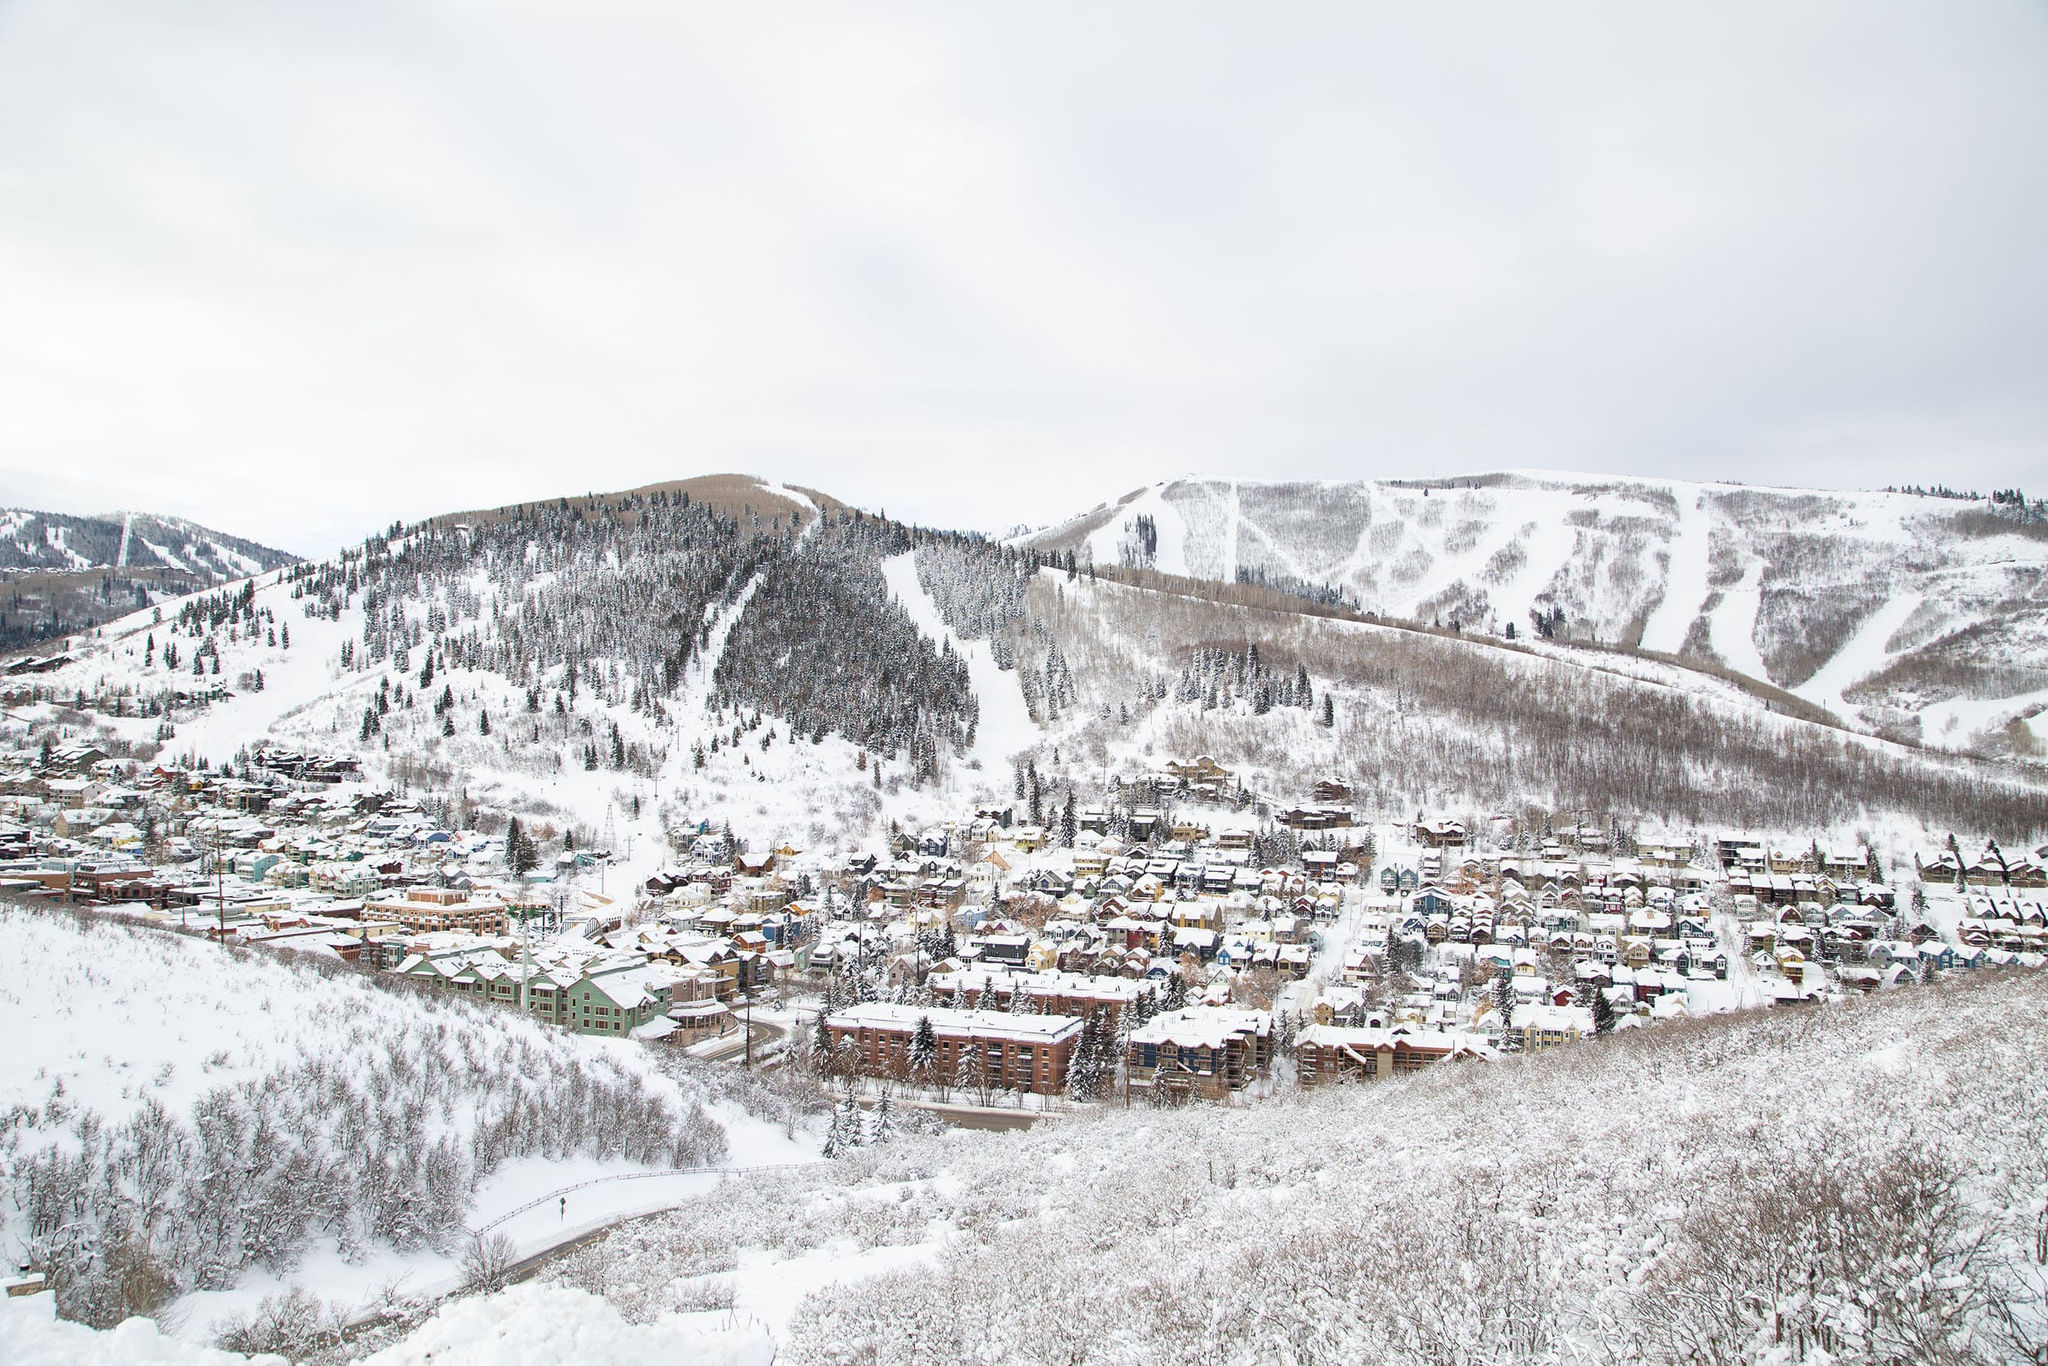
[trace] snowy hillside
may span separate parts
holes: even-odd
[[[1930,987],[1839,1003],[1701,1018],[1517,1059],[1442,1065],[1412,1077],[1323,1088],[1252,1106],[1073,1110],[1026,1132],[899,1139],[816,1169],[743,1182],[586,1246],[549,1274],[601,1293],[630,1318],[654,1319],[713,1295],[773,1327],[785,1362],[1357,1363],[1944,1363],[2036,1361],[2048,1328],[2048,1277],[2038,1247],[2048,1216],[2048,1091],[2034,1045],[2048,990],[2038,973],[1947,977]]]
[[[570,1342],[591,1360],[665,1348],[710,1361],[957,1363],[965,1361],[1389,1363],[1393,1366],[1626,1360],[1653,1363],[1927,1363],[1958,1366],[2037,1360],[2048,1334],[2048,1275],[2039,1250],[2048,1219],[2048,1094],[2034,1043],[2048,991],[2037,973],[1987,973],[1835,1004],[1700,1018],[1516,1059],[1443,1065],[1408,1078],[1334,1086],[1252,1106],[1075,1110],[1026,1132],[907,1137],[807,1170],[742,1181],[590,1243],[549,1273],[608,1300],[553,1284],[457,1304],[376,1362],[518,1362]],[[0,1345],[31,1361],[116,1360],[113,1338],[39,1322],[0,1307]],[[765,1317],[746,1310],[754,1285],[776,1287]],[[128,1339],[186,1361],[136,1324]],[[734,1310],[688,1312],[713,1299]]]
[[[299,557],[179,519],[143,513],[116,513],[91,518],[18,509],[0,509],[0,570],[36,569],[79,570],[119,568],[161,568],[192,575],[204,583],[220,583],[294,564]]]
[[[144,760],[241,764],[257,743],[360,756],[366,778],[427,802],[458,827],[466,814],[516,815],[547,840],[609,847],[622,888],[660,868],[683,832],[730,823],[746,840],[822,853],[868,847],[889,827],[949,819],[977,798],[1017,796],[1017,764],[1098,790],[1203,752],[1233,766],[1258,796],[1285,805],[1325,776],[1350,782],[1368,809],[1411,816],[1416,805],[1454,807],[1476,817],[1533,804],[1689,828],[1720,823],[1799,835],[1819,820],[1844,834],[1865,826],[1917,843],[1959,830],[2023,839],[2048,829],[2041,788],[2025,771],[1855,737],[1799,718],[1820,709],[1707,667],[1535,638],[1418,632],[1325,613],[1296,595],[1246,588],[1205,595],[1169,584],[1124,584],[1048,567],[1044,554],[786,502],[809,495],[754,483],[724,489],[723,512],[680,491],[542,504],[402,530],[337,560],[292,568],[132,614],[73,642],[73,662],[31,679],[17,721]],[[1508,498],[1506,488],[1389,493],[1448,508],[1464,497]],[[1190,567],[1161,510],[1154,558]],[[1839,684],[1845,668],[1830,664],[1816,686]]]
[[[2048,704],[2048,528],[2011,505],[1909,494],[1778,489],[1518,471],[1457,480],[1278,483],[1194,478],[1148,487],[1023,542],[1105,564],[1149,567],[1173,574],[1334,595],[1372,612],[1492,633],[1553,634],[1711,660],[1794,692],[1858,727],[1955,748],[2033,751],[2048,729],[2019,731]]]
[[[555,1189],[609,1174],[808,1160],[806,1148],[659,1071],[651,1054],[631,1044],[569,1035],[507,1013],[382,989],[346,969],[53,910],[0,909],[0,1007],[21,1022],[0,1065],[0,1244],[10,1262],[51,1266],[66,1316],[104,1325],[174,1306],[194,1336],[292,1281],[316,1285],[324,1298],[350,1308],[397,1280],[412,1293],[452,1287],[469,1229]],[[578,1222],[601,1213],[606,1194],[645,1201],[654,1188],[629,1186],[576,1198]],[[544,1224],[501,1226],[514,1240],[542,1246],[558,1233],[551,1209]]]
[[[1783,713],[1723,677],[1648,657],[1425,631],[1319,613],[1287,595],[1135,585],[1040,567],[1012,546],[940,545],[918,551],[918,572],[951,630],[1002,657],[1041,731],[1034,755],[1041,767],[1057,756],[1091,780],[1159,771],[1169,760],[1207,753],[1237,773],[1251,794],[1277,808],[1300,800],[1315,781],[1334,778],[1350,787],[1361,810],[1405,820],[1419,807],[1453,807],[1471,821],[1540,809],[1593,811],[1678,834],[1721,825],[1794,833],[1816,824],[1912,846],[1948,829],[2000,830],[2000,838],[2027,839],[2048,828],[2048,795],[2026,770],[1869,739]]]
[[[718,501],[700,501],[684,487],[435,520],[348,554],[134,612],[70,643],[73,663],[30,679],[36,699],[15,717],[98,743],[111,753],[159,762],[242,763],[257,744],[361,756],[366,777],[446,810],[515,813],[547,838],[612,849],[623,888],[673,857],[673,833],[729,821],[749,839],[819,850],[871,842],[891,818],[915,820],[954,808],[962,790],[1009,786],[1007,764],[975,730],[981,711],[1013,718],[1022,708],[976,701],[970,667],[912,619],[883,563],[908,552],[909,530],[874,519],[852,520],[779,485],[717,481]]]

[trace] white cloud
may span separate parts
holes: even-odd
[[[162,8],[22,0],[0,9],[0,466],[7,502],[152,507],[317,552],[401,516],[731,468],[755,470],[930,522],[992,526],[1053,518],[1146,480],[1185,471],[1318,477],[1541,465],[1812,483],[2041,483],[2048,431],[2048,19],[2036,5],[1732,4],[901,7],[191,4]]]

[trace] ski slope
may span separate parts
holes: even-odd
[[[980,712],[971,758],[979,762],[983,772],[1006,780],[1011,756],[1035,746],[1041,736],[1040,729],[1030,715],[1014,672],[998,668],[987,640],[961,641],[944,622],[937,604],[919,582],[912,551],[885,560],[882,566],[891,592],[924,635],[936,643],[946,643],[966,662]]]
[[[1705,495],[1701,494],[1688,499],[1680,497],[1677,535],[1671,541],[1667,576],[1661,601],[1645,626],[1641,643],[1644,649],[1675,654],[1681,649],[1709,591],[1711,521],[1705,509]]]
[[[1465,630],[1527,635],[1533,615],[1562,619],[1564,636],[1680,654],[1689,645],[1760,681],[1813,667],[1802,646],[1832,613],[1882,611],[1868,636],[1846,644],[1800,692],[1856,727],[1891,730],[1921,712],[1927,738],[1954,744],[2019,716],[2048,684],[2048,618],[2038,610],[2038,585],[2048,571],[2048,537],[1983,501],[1888,492],[1779,488],[1513,469],[1455,479],[1273,482],[1192,476],[1149,486],[1015,542],[1111,565],[1129,563],[1140,515],[1157,526],[1155,569],[1228,582],[1240,575],[1334,591],[1365,611],[1427,622],[1457,620]],[[1869,675],[1982,624],[1963,667],[1904,668],[1880,696],[1845,701]],[[1917,599],[1936,623],[1898,652],[1877,652],[1909,617]],[[1692,635],[1702,612],[1709,618],[1705,646]]]

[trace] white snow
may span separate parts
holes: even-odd
[[[810,497],[799,490],[779,483],[763,480],[760,485],[764,492],[785,499],[796,505],[806,513],[816,514],[818,510],[816,504]]]
[[[316,1056],[363,1070],[377,1065],[369,1039],[409,1039],[422,1020],[422,1003],[354,980],[295,973],[262,956],[228,955],[203,940],[164,933],[102,929],[82,934],[59,917],[17,912],[0,916],[0,1013],[39,1020],[41,1027],[14,1030],[11,1047],[0,1051],[0,1109],[44,1104],[61,1080],[63,1100],[118,1124],[151,1098],[179,1117],[203,1094]],[[507,1161],[475,1193],[468,1227],[500,1230],[523,1256],[627,1216],[669,1207],[715,1186],[717,1174],[674,1174],[631,1162],[531,1157]],[[324,1298],[347,1305],[365,1302],[384,1284],[401,1280],[409,1293],[444,1293],[456,1287],[458,1253],[397,1253],[385,1246],[350,1264],[328,1243],[315,1245],[288,1276],[251,1271],[232,1290],[189,1294],[179,1301],[182,1335],[203,1335],[209,1325],[297,1282],[318,1287]],[[677,1094],[641,1044],[567,1035],[504,1010],[479,1020],[434,1004],[434,1019],[477,1034],[525,1036],[558,1065],[569,1053],[627,1067],[656,1091]],[[813,1146],[728,1106],[713,1111],[728,1136],[727,1170],[819,1161]],[[15,1249],[19,1233],[0,1206],[0,1246]]]
[[[774,1343],[763,1326],[721,1314],[668,1314],[648,1324],[628,1324],[611,1304],[586,1292],[562,1286],[527,1284],[512,1287],[496,1295],[452,1301],[402,1342],[366,1358],[363,1366],[565,1366],[569,1363],[660,1363],[664,1366],[769,1366],[776,1356]]]
[[[1704,493],[1689,498],[1680,497],[1677,533],[1670,545],[1670,559],[1662,600],[1645,625],[1641,643],[1643,649],[1677,654],[1709,591],[1710,555],[1712,520],[1706,510]]]
[[[861,1250],[845,1245],[830,1245],[790,1259],[754,1251],[743,1255],[734,1276],[734,1313],[763,1325],[779,1340],[787,1340],[795,1313],[806,1296],[818,1290],[873,1275],[937,1262],[942,1244],[936,1240],[926,1243],[880,1247]]]
[[[921,632],[936,643],[950,642],[954,651],[966,662],[980,711],[972,756],[980,760],[984,771],[1007,779],[1009,757],[1038,743],[1041,733],[1026,704],[1015,673],[997,667],[987,641],[962,641],[946,626],[935,600],[922,588],[911,552],[883,561],[883,570],[891,591]]]
[[[143,1366],[146,1362],[164,1366],[289,1366],[283,1357],[270,1356],[252,1357],[183,1343],[162,1333],[155,1321],[133,1318],[107,1331],[97,1331],[78,1323],[56,1319],[53,1295],[45,1294],[0,1300],[0,1360],[12,1366]]]
[[[1765,565],[1760,561],[1753,561],[1747,568],[1741,581],[1726,593],[1710,619],[1710,644],[1716,655],[1729,667],[1760,681],[1769,682],[1770,676],[1754,639],[1754,632],[1761,599],[1760,584]]]
[[[556,1366],[586,1363],[660,1362],[672,1366],[770,1366],[776,1347],[765,1325],[728,1314],[667,1314],[648,1324],[631,1324],[608,1302],[580,1290],[556,1285],[522,1284],[493,1295],[452,1300],[402,1340],[365,1359],[366,1366]],[[245,1355],[187,1344],[167,1336],[149,1319],[132,1319],[106,1332],[54,1319],[51,1295],[0,1300],[0,1360],[19,1366],[284,1366],[284,1357]]]
[[[1887,642],[1924,601],[1924,596],[1916,592],[1897,595],[1878,608],[1815,675],[1794,691],[1802,697],[1848,720],[1854,713],[1841,695],[1847,688],[1883,668],[1888,660]]]

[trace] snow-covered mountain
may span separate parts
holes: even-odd
[[[163,762],[233,762],[257,743],[359,755],[368,774],[423,799],[500,812],[610,845],[639,877],[661,864],[682,829],[729,822],[747,838],[819,851],[865,847],[889,827],[950,819],[983,797],[1012,798],[1023,764],[1090,801],[1176,757],[1213,754],[1263,797],[1285,804],[1325,777],[1349,783],[1365,810],[1585,811],[1690,830],[1706,824],[1809,837],[1813,829],[1883,828],[1915,841],[1950,830],[2024,840],[2048,830],[2048,791],[2031,765],[1953,757],[1817,724],[1818,708],[1706,664],[1539,639],[1416,629],[1266,589],[1158,577],[1125,583],[1047,563],[1050,552],[905,527],[763,481],[721,476],[716,500],[701,483],[545,502],[403,526],[348,555],[148,607],[71,640],[69,663],[14,683],[17,714],[38,736],[91,739],[110,752]],[[1199,569],[1168,519],[1161,495],[1154,563]],[[1447,508],[1485,488],[1387,494]],[[1606,537],[1616,494],[1548,492],[1591,504]],[[2048,715],[2003,732],[2038,746]],[[2001,533],[2020,552],[2038,543]]]
[[[192,575],[204,582],[218,583],[284,567],[299,560],[294,555],[176,518],[128,512],[86,517],[19,509],[0,509],[0,570],[37,569],[75,571],[116,568],[165,569]]]
[[[1370,612],[1484,632],[1615,644],[1712,662],[1793,692],[1858,728],[1954,748],[1999,749],[2005,728],[2048,707],[2048,532],[2035,505],[1900,493],[1782,489],[1540,472],[1512,472],[1441,481],[1268,482],[1193,477],[1150,486],[1019,542],[1103,565],[1127,565],[1210,580],[1258,583],[1351,603]]]

